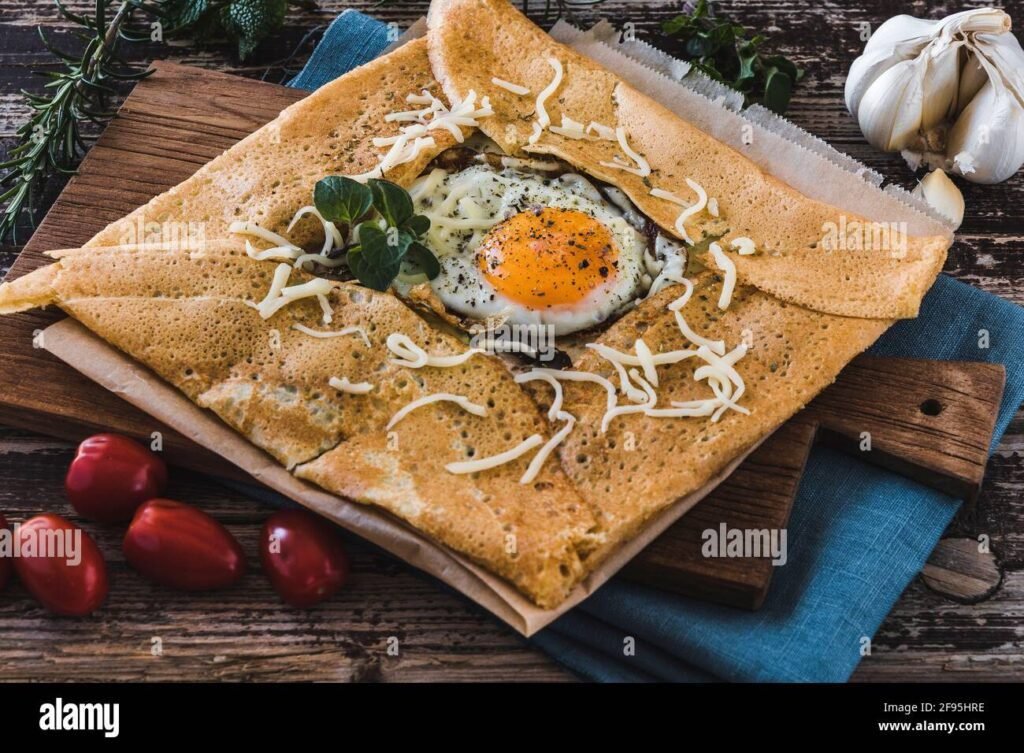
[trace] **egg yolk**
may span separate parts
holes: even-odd
[[[531,309],[576,305],[597,289],[609,283],[617,275],[618,251],[611,232],[606,226],[581,211],[552,208],[522,211],[501,222],[489,231],[477,249],[477,262],[485,278],[503,296]]]

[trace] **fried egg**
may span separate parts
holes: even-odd
[[[669,256],[683,254],[680,247],[660,242],[656,258],[638,217],[629,217],[629,207],[619,206],[583,176],[572,173],[554,174],[481,164],[454,171],[437,168],[424,175],[409,189],[417,211],[432,220],[425,242],[439,259],[441,272],[430,284],[447,309],[470,319],[497,319],[514,324],[550,326],[556,336],[592,327],[624,312],[645,293]]]

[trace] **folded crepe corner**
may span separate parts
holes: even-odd
[[[55,296],[54,281],[60,269],[55,265],[47,265],[9,282],[0,283],[0,315],[7,315],[38,308],[44,308],[55,302]]]

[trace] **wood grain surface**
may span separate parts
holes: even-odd
[[[393,561],[353,541],[357,575],[350,590],[319,610],[299,614],[280,608],[259,575],[248,575],[244,586],[214,599],[198,600],[151,587],[115,561],[115,594],[103,617],[81,621],[49,618],[30,603],[18,586],[0,596],[0,672],[9,679],[136,679],[147,677],[174,679],[569,679],[569,675],[496,622]],[[863,680],[995,680],[1024,678],[1024,653],[1019,632],[1024,605],[1024,462],[1024,417],[1018,415],[991,461],[975,514],[958,518],[949,534],[987,541],[1002,582],[978,603],[964,604],[915,581],[894,609],[853,678]],[[841,99],[846,70],[862,46],[859,23],[875,24],[900,12],[938,17],[955,9],[943,3],[858,0],[843,4],[788,0],[738,0],[716,3],[725,12],[770,36],[773,47],[808,69],[807,79],[798,86],[788,117],[904,186],[914,179],[897,155],[882,155],[866,144]],[[1018,303],[1024,302],[1024,180],[1020,175],[998,186],[963,185],[968,211],[945,272]],[[424,12],[426,2],[321,2],[320,12],[291,12],[284,32],[265,44],[250,63],[239,65],[226,45],[153,44],[131,51],[138,58],[172,60],[275,81],[300,64],[321,31],[340,9],[353,6],[404,26]],[[58,43],[72,44],[69,27],[49,4],[32,0],[0,0],[0,137],[7,145],[27,111],[16,91],[42,85],[28,71],[52,68],[52,60],[39,44],[34,27],[41,23]],[[42,509],[66,510],[60,481],[71,446],[16,429],[0,432],[0,506],[18,520]],[[179,474],[173,492],[197,502],[228,522],[251,550],[256,525],[265,513],[256,505],[193,474]],[[618,23],[633,22],[639,36],[672,51],[657,33],[658,24],[678,12],[678,2],[611,0],[593,10],[573,11],[582,24],[605,15]],[[116,532],[99,531],[100,542],[106,551],[117,552]],[[1001,4],[1011,15],[1024,18],[1024,2],[1013,0]],[[0,273],[11,263],[16,247],[0,250]],[[384,646],[393,635],[404,649],[390,657]],[[531,15],[543,21],[544,3],[531,2]],[[155,657],[152,638],[162,638],[163,654]],[[72,9],[87,9],[87,0],[72,0]]]

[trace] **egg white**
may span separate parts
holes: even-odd
[[[514,324],[550,326],[556,336],[595,326],[626,310],[650,288],[652,279],[664,265],[666,254],[682,253],[680,248],[659,242],[659,259],[651,259],[646,236],[626,218],[628,210],[607,199],[590,181],[578,174],[551,175],[508,168],[498,170],[483,163],[454,173],[438,168],[420,177],[410,189],[417,213],[428,215],[432,225],[424,241],[440,260],[441,273],[430,284],[447,308],[471,319],[500,319]],[[518,213],[538,208],[554,208],[581,211],[602,224],[611,234],[618,249],[617,269],[610,279],[578,303],[533,309],[506,298],[489,283],[477,265],[476,251],[489,230],[502,221]]]

